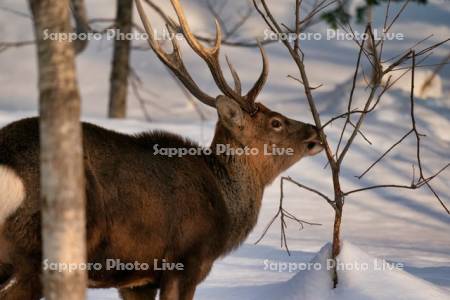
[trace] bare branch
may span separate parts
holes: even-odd
[[[404,135],[395,143],[390,147],[374,162],[360,175],[356,177],[359,179],[360,179],[366,174],[378,163],[392,150],[398,145],[404,141],[413,131],[413,129],[412,129],[409,131]]]
[[[421,134],[418,132],[416,124],[415,113],[415,105],[414,94],[415,82],[414,84],[415,77],[415,73],[416,57],[414,49],[412,52],[412,66],[411,83],[410,100],[411,108],[410,112],[412,125],[412,129],[415,135],[416,139],[416,151],[417,161],[419,169],[419,180],[425,179],[424,178],[424,177],[421,159],[420,150],[420,142]]]
[[[389,31],[394,24],[410,2],[410,0],[406,0],[402,7],[401,8],[392,20],[390,24],[391,25],[388,25],[386,29],[384,29],[385,34],[386,33],[389,32]]]
[[[372,145],[372,143],[368,137],[364,134],[360,128],[357,128],[355,124],[351,121],[349,121],[349,124],[355,129],[356,129],[358,134],[370,145]]]
[[[410,113],[412,129],[408,132],[398,141],[392,146],[364,172],[358,177],[360,179],[368,172],[390,152],[394,148],[407,138],[410,134],[414,133],[416,141],[416,159],[419,171],[419,178],[415,181],[415,169],[413,165],[413,178],[410,185],[399,185],[391,184],[371,186],[354,190],[349,192],[344,193],[344,197],[353,193],[382,188],[418,189],[424,185],[428,187],[438,201],[449,215],[450,211],[439,196],[430,185],[430,181],[437,177],[441,173],[450,166],[450,164],[448,164],[432,176],[426,177],[424,175],[423,166],[421,158],[421,138],[423,135],[419,133],[416,123],[415,112],[415,102],[414,97],[416,58],[417,56],[414,50],[411,51],[412,63],[411,69],[412,71],[411,77],[410,100]]]
[[[280,182],[280,194],[279,207],[277,212],[268,224],[263,231],[261,235],[255,243],[258,244],[265,236],[270,228],[277,219],[280,218],[280,227],[281,235],[280,234],[281,241],[281,247],[286,249],[289,256],[290,252],[287,241],[286,232],[287,224],[286,219],[290,220],[298,224],[300,228],[299,229],[303,229],[305,225],[317,226],[322,224],[310,222],[300,219],[299,219],[292,214],[283,207],[284,193],[284,179],[298,185],[298,186],[302,186],[300,184],[294,181],[289,177],[281,177]],[[326,196],[314,189],[306,188],[307,189],[313,191],[317,194],[327,199],[327,196]]]
[[[228,31],[229,35],[225,35],[221,40],[221,44],[229,46],[241,47],[245,47],[249,48],[258,47],[259,43],[254,40],[261,42],[258,42],[262,45],[273,43],[278,41],[267,39],[265,40],[261,37],[256,38],[251,41],[231,41],[230,39],[245,23],[250,17],[250,14],[248,17],[244,16],[233,28]],[[162,9],[151,0],[144,0],[146,4],[150,6],[164,21],[168,25],[172,28],[175,32],[180,33],[182,32],[181,28],[177,22],[171,18],[166,15]],[[210,44],[214,44],[216,38],[205,37],[194,33],[194,37],[200,41],[205,42]],[[222,19],[219,17],[218,21]]]
[[[193,106],[201,121],[205,121],[207,120],[206,116],[201,109],[195,100],[190,93],[176,77],[175,75],[170,72],[168,72],[172,78],[176,83],[186,98],[189,103]]]
[[[130,79],[131,91],[138,101],[145,118],[148,121],[152,121],[151,115],[146,107],[149,105],[161,111],[170,112],[167,108],[148,98],[144,98],[143,93],[148,94],[155,98],[161,97],[155,93],[151,91],[146,90],[142,81],[142,80],[134,68],[130,68]]]
[[[341,164],[345,156],[352,144],[354,139],[356,136],[365,118],[365,117],[369,111],[370,106],[375,96],[376,91],[379,85],[379,83],[371,88],[371,91],[364,108],[355,126],[353,131],[344,148],[342,152],[338,157],[338,164]]]
[[[334,196],[333,200],[319,191],[294,181],[288,177],[282,177],[281,188],[284,180],[288,180],[296,185],[324,198],[333,208],[335,212],[335,220],[333,230],[332,259],[336,258],[340,251],[340,228],[345,197],[354,193],[375,189],[384,188],[417,189],[426,184],[447,212],[448,210],[444,203],[431,187],[430,182],[446,169],[448,165],[432,176],[426,177],[423,174],[420,149],[420,139],[421,135],[418,131],[415,122],[413,101],[411,107],[412,129],[384,152],[360,177],[361,178],[386,156],[391,151],[413,133],[415,133],[418,147],[416,158],[419,166],[419,178],[416,182],[415,169],[413,165],[413,179],[410,185],[392,184],[378,185],[361,188],[344,193],[341,187],[340,178],[341,166],[345,156],[357,135],[361,135],[370,145],[370,141],[361,131],[366,115],[377,108],[383,95],[401,78],[411,70],[418,66],[415,60],[420,56],[424,60],[430,55],[433,49],[447,42],[446,40],[416,52],[410,50],[386,61],[392,62],[384,71],[381,64],[382,60],[383,42],[376,44],[370,24],[365,28],[370,38],[365,48],[365,39],[360,42],[354,39],[359,48],[359,52],[346,112],[332,118],[322,126],[320,117],[312,93],[313,89],[310,85],[306,71],[302,49],[299,41],[280,40],[288,51],[296,65],[300,74],[299,79],[291,75],[287,77],[294,79],[302,85],[315,124],[319,129],[319,133],[323,143],[331,170],[334,190]],[[300,18],[301,0],[295,0],[296,8],[295,13],[296,21],[294,30],[276,20],[265,0],[252,0],[255,8],[267,25],[275,34],[279,34],[294,31],[298,33],[300,29],[298,24],[303,24]],[[368,96],[362,109],[352,109],[353,99],[356,87],[358,75],[360,71],[361,60],[363,53],[372,68],[371,78],[367,80],[367,85],[370,89]],[[347,119],[341,132],[336,154],[332,152],[324,131],[325,127],[341,118]],[[284,230],[286,223],[283,218],[285,215],[281,207],[264,231],[263,235],[258,241],[264,236],[269,228],[279,216],[281,219],[281,244],[287,248],[286,236]],[[409,1],[408,0],[388,25],[390,1],[388,1],[384,25],[385,32],[389,31],[406,7]],[[413,66],[406,69],[401,75],[394,79],[393,75],[387,74],[413,59]],[[339,148],[348,125],[354,127],[340,155]],[[334,287],[337,283],[337,273],[334,268],[333,273]],[[351,117],[354,113],[358,115],[357,123],[353,123]],[[412,48],[424,42],[428,37],[415,44]],[[347,24],[348,30],[353,31],[351,25]],[[344,29],[347,33],[346,26],[341,25]],[[324,0],[316,0],[316,4],[322,1]],[[388,75],[387,81],[382,79]],[[283,191],[281,191],[281,200],[283,197]],[[364,69],[361,68],[364,77]]]
[[[292,75],[288,75],[287,77],[296,81],[303,85],[303,83],[299,78],[295,77]],[[313,90],[317,89],[323,86],[322,82],[321,84],[319,84],[316,86],[312,87],[312,86],[310,87],[312,91]]]
[[[444,203],[441,199],[440,197],[435,191],[432,187],[429,182],[426,182],[426,184],[429,189],[434,195],[435,197],[448,214],[450,215],[450,211],[449,209]]]
[[[395,60],[397,58],[398,58],[408,52],[414,49],[419,45],[434,36],[435,35],[431,34],[430,35],[417,42],[412,46],[408,48],[408,50],[403,53],[398,54],[390,58],[383,61],[382,62],[382,63],[386,63]]]
[[[436,48],[441,46],[449,41],[450,41],[450,37],[449,39],[447,39],[432,45],[432,46],[428,47],[417,52],[413,49],[410,50],[404,54],[398,59],[384,70],[383,73],[386,74],[392,71],[398,66],[406,62],[411,59],[414,51],[414,56],[417,57],[428,53]]]
[[[34,40],[31,40],[27,41],[9,42],[0,42],[0,53],[16,48],[24,47],[25,46],[34,45],[36,42]]]
[[[7,7],[2,5],[1,7],[0,5],[0,10],[10,13],[11,13],[18,16],[25,18],[30,19],[32,18],[30,14],[20,11]]]
[[[357,59],[356,66],[352,82],[352,85],[349,97],[347,109],[348,114],[347,115],[346,121],[341,132],[336,151],[336,157],[338,157],[339,149],[342,142],[343,138],[345,132],[351,116],[350,114],[353,101],[354,91],[355,91],[358,74],[361,61],[361,56],[364,49],[365,40],[363,40],[359,48],[358,58]],[[367,25],[365,31],[366,34],[369,30],[369,25]],[[358,128],[355,128],[356,132]]]
[[[432,180],[438,176],[448,168],[450,167],[450,164],[447,164],[432,176],[425,178],[416,182],[412,182],[410,185],[392,184],[375,185],[367,187],[357,189],[342,193],[345,197],[346,196],[356,193],[377,189],[389,188],[408,189],[413,190],[418,189],[425,185],[429,184]],[[437,197],[442,206],[444,207],[447,213],[449,212],[448,208],[443,204],[442,200],[438,197]]]
[[[290,177],[282,177],[283,179],[292,183],[300,187],[316,194],[323,198],[323,199],[327,201],[327,203],[334,207],[335,205],[334,201],[331,200],[330,197],[327,196],[316,189],[309,187],[298,182],[294,180]]]

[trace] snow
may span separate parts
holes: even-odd
[[[332,291],[336,295],[331,295],[330,299],[389,299],[393,300],[408,299],[412,300],[427,299],[445,299],[449,297],[447,292],[425,281],[411,275],[402,270],[401,265],[396,266],[389,263],[384,260],[374,258],[350,243],[344,243],[341,254],[339,256],[339,262],[351,265],[361,266],[361,271],[344,270],[337,273],[341,283],[338,289]]]
[[[405,299],[414,300],[448,299],[448,292],[433,285],[428,282],[411,275],[403,270],[403,264],[393,264],[367,254],[362,250],[349,242],[344,241],[341,252],[337,259],[337,263],[330,259],[331,243],[326,243],[309,263],[290,263],[304,269],[296,274],[288,281],[275,284],[262,285],[246,287],[236,287],[209,291],[208,293],[199,293],[207,299],[229,299],[268,300],[274,299],[285,300],[312,300],[316,299],[327,300],[375,300],[380,299],[401,300]],[[337,268],[339,283],[337,289],[332,289],[332,267],[334,263]],[[222,297],[216,295],[227,295]]]
[[[427,70],[415,69],[415,87],[414,93],[415,97],[434,100],[435,99],[441,99],[443,96],[443,85],[441,77],[437,73],[429,83],[427,88],[423,90],[421,88],[433,74],[433,71]],[[410,76],[401,76],[406,70],[396,70],[391,73],[393,79],[394,78],[401,77],[392,88],[398,90],[409,93],[411,88],[411,80]],[[387,83],[388,78],[383,78],[383,84],[385,85],[389,84]],[[388,67],[385,64],[384,68]]]
[[[199,286],[196,299],[318,299],[450,299],[450,218],[427,190],[375,190],[350,196],[345,203],[342,230],[344,241],[339,259],[348,263],[369,263],[386,261],[392,264],[404,264],[403,270],[339,271],[340,285],[332,291],[329,271],[275,271],[265,269],[267,261],[277,264],[305,264],[325,261],[329,254],[333,217],[333,211],[323,200],[288,183],[285,188],[286,209],[303,219],[322,224],[300,230],[290,223],[287,232],[291,257],[280,246],[279,223],[275,223],[266,236],[258,245],[253,245],[277,209],[279,196],[279,179],[266,189],[258,224],[243,246],[224,258],[217,261],[209,277]],[[148,106],[154,122],[145,122],[137,100],[130,93],[129,116],[127,120],[106,120],[111,45],[108,41],[91,42],[85,53],[76,59],[83,102],[83,119],[109,128],[128,133],[160,129],[182,134],[206,145],[212,138],[216,112],[201,105],[208,118],[203,124],[176,85],[152,53],[133,51],[132,64],[141,77],[154,102],[163,105],[165,109]],[[373,143],[372,147],[358,137],[343,165],[342,176],[345,190],[386,183],[410,184],[412,175],[411,166],[415,158],[414,138],[409,138],[391,153],[372,171],[360,180],[355,178],[397,140],[410,129],[408,74],[385,97],[375,112],[369,116],[363,130]],[[313,85],[324,84],[314,93],[323,120],[346,110],[346,100],[358,50],[354,42],[321,40],[303,42],[308,74]],[[37,113],[36,69],[34,47],[25,47],[0,54],[0,126]],[[416,104],[418,129],[424,134],[422,153],[426,175],[430,175],[450,161],[450,68],[445,66],[431,96],[418,97]],[[284,48],[275,42],[266,47],[271,65],[269,81],[259,99],[269,107],[295,119],[312,122],[301,87],[285,76],[297,73]],[[405,33],[405,40],[385,43],[385,58],[393,57],[401,49],[407,49],[429,34],[434,34],[420,49],[450,36],[450,10],[447,2],[435,0],[425,7],[411,4],[393,28],[395,32]],[[332,195],[330,170],[323,168],[326,160],[323,154],[302,160],[283,174]],[[260,72],[260,58],[256,49],[243,49],[224,47],[223,52],[229,55],[242,78],[244,87],[249,87]],[[0,39],[11,41],[32,38],[31,23],[27,20],[0,10]],[[194,77],[207,92],[216,93],[207,69],[191,51],[183,46],[183,54]],[[202,15],[202,8],[188,0],[188,14],[194,28],[204,32],[212,23],[205,18],[195,18]],[[87,1],[91,17],[111,17],[115,12],[108,0]],[[449,170],[433,181],[433,186],[446,204],[450,205]],[[89,299],[118,299],[117,291],[112,290],[89,290]],[[259,35],[263,26],[255,14],[242,36]],[[289,20],[292,13],[290,1],[282,1],[288,5],[273,6],[277,17]],[[326,133],[335,146],[343,123],[338,121],[329,126]],[[438,63],[450,50],[449,44],[436,49],[428,63]],[[28,11],[24,1],[3,0],[1,6]],[[355,97],[355,107],[363,100],[367,90],[358,87]],[[375,11],[374,25],[383,23],[384,7]],[[323,32],[324,28],[319,25],[311,31]],[[397,11],[401,5],[392,3],[392,10]],[[421,68],[419,72],[430,72],[433,68]]]

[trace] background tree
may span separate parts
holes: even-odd
[[[68,41],[57,41],[43,38],[45,29],[57,33],[67,33],[71,31],[69,16],[69,0],[29,0],[33,18],[37,48],[39,75],[39,87],[41,179],[42,218],[43,260],[47,259],[51,262],[74,264],[84,263],[86,259],[85,240],[85,214],[84,177],[80,115],[80,100],[76,78],[74,58],[74,49]],[[46,299],[85,299],[86,273],[78,269],[73,271],[54,272],[44,269],[43,278],[44,291]]]
[[[428,0],[366,0],[362,3],[356,6],[355,16],[352,16],[349,10],[349,5],[352,0],[339,0],[336,5],[333,9],[322,14],[322,18],[333,28],[337,28],[339,24],[347,24],[354,17],[356,18],[356,22],[360,24],[371,21],[371,11],[374,7],[387,2],[392,3],[398,2],[401,3],[403,2],[405,7],[410,2],[415,2],[421,4],[427,4]]]
[[[115,37],[114,45],[114,49],[110,79],[109,102],[109,109],[108,116],[111,118],[126,118],[127,99],[129,71],[130,50],[131,41],[128,39]],[[122,34],[132,33],[132,16],[133,0],[117,0],[117,10],[115,24],[118,31]]]
[[[88,33],[90,29],[88,22],[87,12],[84,0],[71,0],[71,6],[72,14],[75,20],[75,31],[77,34]],[[82,40],[77,40],[74,42],[75,52],[77,55],[83,52],[87,48],[89,41],[87,38]]]

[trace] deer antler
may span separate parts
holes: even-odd
[[[190,46],[207,64],[217,86],[223,94],[237,101],[246,112],[253,114],[257,109],[255,102],[256,98],[262,89],[268,77],[268,60],[263,47],[259,45],[260,51],[262,56],[263,66],[261,74],[257,81],[245,96],[241,94],[241,82],[237,73],[227,57],[227,62],[234,80],[234,89],[229,86],[225,78],[222,70],[220,64],[219,56],[222,36],[220,27],[216,19],[216,39],[214,47],[210,48],[204,47],[195,37],[190,29],[182,8],[178,0],[170,0],[175,10],[179,20],[180,26],[187,41]],[[136,0],[137,8],[145,29],[149,37],[148,42],[150,46],[162,62],[172,70],[172,71],[192,94],[203,103],[215,108],[215,98],[208,95],[201,91],[188,72],[182,60],[179,48],[175,38],[172,39],[173,51],[169,53],[164,52],[153,34],[153,30],[146,16],[140,0]],[[173,29],[167,25],[168,30],[173,34]]]
[[[154,35],[152,26],[148,20],[143,8],[140,0],[136,0],[136,6],[145,29],[149,37],[148,42],[150,46],[158,57],[176,76],[195,97],[203,103],[209,106],[215,107],[215,99],[201,91],[188,72],[182,60],[178,44],[175,38],[171,40],[173,48],[172,53],[165,53],[161,46]],[[168,30],[172,33],[173,31],[170,26],[167,26]]]

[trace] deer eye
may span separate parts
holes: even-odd
[[[277,119],[273,119],[271,122],[272,129],[273,127],[276,130],[280,130],[282,127],[282,123],[281,121]]]

